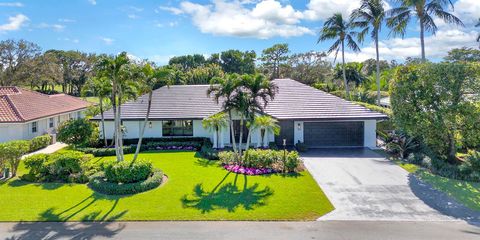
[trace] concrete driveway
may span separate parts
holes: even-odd
[[[442,214],[428,205],[416,195],[412,189],[412,179],[408,172],[373,151],[365,149],[331,149],[329,150],[310,150],[302,155],[305,165],[329,198],[336,209],[318,220],[366,220],[421,221],[449,221],[454,219]]]

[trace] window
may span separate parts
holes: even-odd
[[[54,118],[49,118],[49,128],[53,128],[54,126]]]
[[[32,122],[32,126],[31,131],[32,129],[32,133],[36,133],[37,131],[37,122]]]
[[[193,136],[193,125],[192,120],[179,120],[175,121],[163,121],[162,132],[163,130],[163,136]]]

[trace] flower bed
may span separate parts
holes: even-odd
[[[193,146],[158,146],[156,147],[155,147],[149,150],[197,150],[197,148]]]
[[[276,171],[270,168],[259,168],[245,167],[238,165],[224,165],[224,168],[228,171],[235,173],[237,173],[247,175],[262,175],[267,174],[276,173]]]

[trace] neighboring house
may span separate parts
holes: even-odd
[[[290,146],[302,141],[310,147],[376,147],[376,122],[387,118],[386,115],[376,112],[290,79],[277,79],[272,81],[278,86],[278,91],[274,99],[268,103],[264,113],[277,119],[281,128],[280,136],[266,135],[267,142],[274,142],[278,145],[282,145],[283,139],[286,139],[286,144]],[[216,134],[203,128],[202,123],[203,119],[222,110],[220,104],[216,104],[213,99],[207,96],[208,85],[176,85],[160,88],[154,91],[151,111],[144,137],[149,138],[172,137],[208,137],[216,144]],[[139,137],[139,133],[146,114],[148,96],[144,95],[134,101],[128,102],[122,105],[122,120],[125,131],[124,138],[129,139],[135,139]],[[105,122],[106,137],[111,139],[113,135],[113,115],[112,110],[105,112]],[[219,142],[220,146],[227,146],[231,145],[230,127],[221,130]],[[251,136],[252,146],[261,146],[260,131],[256,130]],[[235,119],[233,127],[237,129],[235,138],[238,144],[239,121]],[[101,120],[98,115],[92,120]],[[246,139],[246,133],[244,133],[244,144]]]
[[[54,134],[60,123],[73,118],[80,118],[84,116],[84,112],[90,103],[79,98],[63,94],[48,95],[17,87],[0,87],[0,142],[15,140],[27,140],[40,135],[47,134]]]

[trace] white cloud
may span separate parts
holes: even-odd
[[[290,5],[282,6],[278,1],[272,0],[265,0],[256,4],[253,9],[245,6],[246,5],[239,1],[213,0],[213,4],[205,5],[185,1],[180,3],[180,10],[185,14],[191,16],[193,24],[200,29],[201,32],[219,35],[245,37],[251,37],[265,39],[278,36],[283,37],[288,37],[299,36],[307,34],[313,34],[313,31],[306,27],[295,24],[300,21],[303,15],[302,13],[293,9]]]
[[[36,26],[39,28],[45,29],[49,28],[47,29],[52,29],[56,31],[63,31],[65,29],[65,25],[57,24],[40,23],[40,24]]]
[[[458,17],[463,20],[465,24],[476,23],[480,17],[480,1],[478,0],[458,0],[458,1],[454,3],[454,14]]]
[[[111,38],[105,37],[100,37],[100,41],[101,39],[105,44],[110,45],[116,40]]]
[[[0,7],[22,7],[24,6],[23,3],[19,2],[0,2]]]
[[[89,3],[93,5],[96,5],[97,4],[96,0],[88,0]]]
[[[427,58],[432,59],[438,59],[447,55],[448,51],[455,48],[468,47],[477,47],[475,40],[478,32],[458,29],[440,29],[435,36],[429,36],[425,38],[425,49]],[[408,57],[420,57],[420,39],[416,37],[410,38],[393,38],[379,41],[379,50],[381,59],[390,60],[404,60]],[[346,61],[363,61],[370,58],[375,58],[375,48],[372,41],[369,46],[363,47],[360,53],[345,52]],[[333,53],[328,57],[333,60]],[[341,55],[339,54],[338,62]]]
[[[16,16],[10,17],[8,18],[8,22],[4,24],[0,25],[0,32],[7,31],[12,31],[20,29],[23,24],[30,19],[26,16],[22,14],[17,14]]]
[[[139,16],[135,14],[128,14],[127,17],[131,19],[135,19],[139,18]]]
[[[159,12],[158,10],[168,11],[169,12],[175,15],[179,15],[183,13],[184,13],[182,9],[174,7],[163,6],[159,6],[158,9],[154,10],[158,13]]]
[[[310,0],[307,6],[307,10],[304,11],[305,18],[309,20],[324,20],[336,13],[342,13],[344,17],[347,17],[352,11],[360,6],[360,0]]]
[[[68,23],[72,23],[76,22],[76,20],[65,18],[59,18],[58,20],[59,22]]]
[[[72,39],[67,37],[65,38],[58,38],[58,40],[71,42],[74,43],[79,43],[80,42],[79,39]]]

